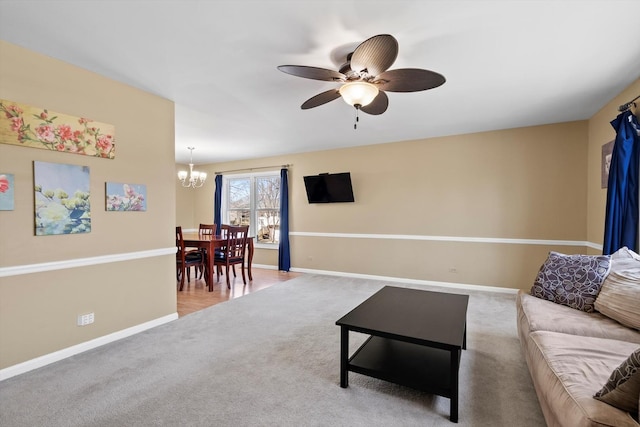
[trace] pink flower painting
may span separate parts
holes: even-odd
[[[76,117],[65,114],[52,112],[46,109],[20,104],[10,101],[0,99],[0,143],[23,146],[111,159],[115,158],[115,130],[113,125],[97,122],[84,117]]]
[[[146,185],[140,184],[117,183],[107,182],[106,185],[106,211],[146,211]]]
[[[0,177],[0,193],[6,193],[10,188],[9,180],[5,174],[1,174]]]
[[[7,210],[14,210],[14,175],[10,174],[0,173],[0,211]]]

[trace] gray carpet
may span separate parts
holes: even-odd
[[[349,373],[349,388],[339,388],[339,328],[334,322],[384,285],[404,286],[396,283],[315,275],[306,275],[183,317],[176,321],[4,381],[0,383],[0,426],[325,426],[449,426],[449,400],[353,373]],[[430,288],[469,295],[467,350],[463,352],[460,371],[460,426],[545,426],[544,422],[520,348],[516,332],[515,296],[510,294]],[[350,343],[354,350],[366,337],[352,333]]]

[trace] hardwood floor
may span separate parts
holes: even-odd
[[[177,310],[179,317],[195,312],[216,304],[254,292],[264,289],[278,283],[284,282],[299,276],[304,273],[286,272],[282,272],[275,270],[252,268],[253,280],[245,285],[243,283],[240,271],[237,271],[237,277],[233,278],[233,273],[231,273],[231,289],[227,289],[225,276],[220,276],[220,282],[215,282],[213,292],[208,292],[204,279],[195,281],[192,275],[190,284],[185,281],[184,291],[177,291]]]

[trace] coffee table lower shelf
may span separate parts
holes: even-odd
[[[461,352],[458,348],[453,351],[429,347],[397,340],[374,336],[370,336],[348,360],[346,366],[346,370],[417,389],[428,393],[450,398],[452,410],[450,420],[457,423],[458,379],[458,371]],[[346,383],[341,386],[346,387]]]

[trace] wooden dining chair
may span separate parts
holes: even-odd
[[[216,233],[216,224],[204,224],[200,223],[199,226],[199,234],[204,235],[215,235]]]
[[[228,231],[228,230],[230,226],[229,224],[221,224],[220,229],[220,234],[221,238],[226,239]],[[234,277],[236,277],[236,274],[235,265],[232,265],[232,266]],[[223,274],[225,273],[222,273],[220,267],[217,268],[218,274]],[[218,254],[219,250],[219,249],[215,250]]]
[[[224,245],[220,248],[220,252],[215,254],[214,259],[214,265],[218,267],[217,279],[219,282],[220,274],[220,268],[224,266],[225,270],[227,286],[230,290],[230,283],[229,266],[234,267],[233,273],[236,278],[235,265],[240,263],[242,274],[243,282],[246,286],[246,279],[244,265],[245,254],[246,250],[249,226],[226,226],[226,237]]]
[[[185,275],[187,276],[187,281],[190,282],[190,269],[192,266],[196,267],[196,271],[204,271],[207,254],[197,250],[187,251],[185,245],[181,226],[176,226],[176,245],[177,249],[176,256],[176,262],[177,280],[180,280],[179,291],[183,291]]]
[[[216,224],[206,224],[200,223],[199,226],[199,235],[202,236],[214,236],[216,233]],[[204,268],[199,268],[198,270],[200,274],[200,280],[202,277],[204,272]],[[206,256],[206,250],[207,249],[203,248],[198,249],[203,252]]]

